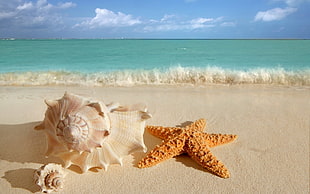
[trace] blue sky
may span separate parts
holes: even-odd
[[[12,37],[17,38],[310,38],[310,0],[206,0],[111,0],[107,1],[103,0],[74,0],[70,1],[48,0],[0,0],[0,38],[8,38]]]

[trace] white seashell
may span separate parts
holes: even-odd
[[[34,128],[39,129],[44,129],[47,135],[48,143],[48,150],[46,155],[53,155],[61,158],[65,163],[66,168],[73,164],[79,166],[84,172],[91,168],[96,167],[107,169],[110,164],[122,164],[123,157],[137,151],[147,151],[143,139],[145,120],[151,118],[150,114],[146,112],[146,108],[141,106],[123,107],[116,103],[111,104],[107,106],[99,102],[93,102],[83,97],[66,93],[63,98],[56,101],[46,101],[48,108],[46,112],[44,121],[39,125]]]
[[[41,192],[48,193],[52,192],[53,191],[58,191],[63,188],[64,180],[65,175],[66,177],[66,173],[64,170],[61,165],[52,163],[46,165],[44,165],[38,169],[34,172],[34,179],[36,184],[41,187]]]
[[[48,108],[46,112],[44,121],[39,125],[34,128],[39,129],[46,129],[48,140],[48,150],[46,155],[51,155],[66,151],[76,151],[81,152],[86,151],[90,152],[91,150],[101,146],[105,138],[110,133],[110,121],[108,117],[108,110],[106,106],[101,104],[98,102],[92,102],[85,98],[75,95],[66,93],[63,98],[55,101],[45,101],[48,106]]]

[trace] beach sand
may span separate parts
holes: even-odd
[[[188,121],[194,121],[200,118],[204,118],[208,121],[206,131],[212,133],[219,133],[238,134],[238,139],[232,143],[210,149],[225,164],[230,171],[231,177],[227,179],[220,178],[203,169],[189,157],[184,155],[173,158],[150,168],[140,169],[136,167],[138,162],[146,153],[135,153],[124,158],[123,166],[115,165],[110,166],[107,171],[102,170],[92,171],[82,174],[77,167],[70,167],[66,178],[65,187],[58,193],[229,193],[309,193],[309,139],[310,117],[310,89],[305,87],[263,86],[259,85],[225,86],[216,85],[204,87],[133,87],[129,88],[63,87],[0,87],[0,193],[30,193],[39,192],[39,187],[35,185],[32,178],[34,170],[49,162],[62,163],[58,158],[44,158],[47,143],[44,132],[32,130],[34,126],[43,120],[46,108],[43,99],[58,99],[62,97],[65,91],[101,100],[107,103],[114,101],[123,104],[145,103],[153,116],[146,124],[153,125],[176,126]],[[162,141],[145,131],[144,138],[149,151]]]

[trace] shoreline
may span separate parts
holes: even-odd
[[[27,72],[22,72],[0,73],[0,87],[100,87],[104,88],[109,87],[191,87],[228,86],[269,86],[306,87],[310,87],[310,69],[306,69],[305,71],[286,71],[280,68],[274,69],[259,69],[248,71],[242,71],[236,70],[230,71],[215,67],[209,67],[205,69],[199,68],[191,68],[176,66],[166,71],[162,71],[158,69],[136,71],[132,70],[124,71],[100,72],[91,72],[87,73],[64,71],[49,71]]]
[[[43,164],[51,162],[61,163],[58,158],[45,158],[46,141],[44,133],[31,129],[43,119],[46,108],[43,99],[58,99],[62,97],[65,91],[104,101],[104,103],[117,102],[125,104],[145,103],[153,116],[146,124],[151,125],[175,126],[185,122],[203,118],[207,120],[206,132],[236,134],[240,137],[234,142],[210,150],[228,167],[231,173],[231,178],[225,180],[215,176],[204,170],[186,155],[176,157],[150,168],[142,169],[137,168],[137,163],[146,153],[136,153],[124,158],[124,166],[113,165],[106,171],[102,170],[92,171],[82,174],[74,167],[69,168],[64,187],[59,193],[86,193],[90,192],[125,193],[164,193],[170,191],[181,193],[193,192],[198,193],[243,193],[256,192],[309,193],[309,159],[310,91],[309,87],[299,86],[245,85],[213,85],[204,87],[152,86],[112,87],[32,86],[23,87],[5,86],[0,86],[0,187],[4,193],[31,193],[38,192],[39,188],[32,182],[32,172]],[[144,134],[145,143],[149,151],[162,141],[146,132]]]

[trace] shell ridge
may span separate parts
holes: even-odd
[[[112,112],[114,113],[110,113],[111,123],[111,136],[107,140],[113,147],[113,149],[121,155],[126,155],[130,154],[135,151],[145,151],[146,147],[143,140],[143,136],[145,123],[146,122],[141,120],[141,116],[140,111],[129,111],[125,112],[117,111]]]
[[[102,146],[101,150],[102,150],[104,154],[102,155],[104,160],[108,165],[113,164],[122,164],[122,159],[120,155],[112,148],[114,147],[110,145],[109,142],[107,142]]]
[[[82,171],[82,172],[86,172],[88,170],[87,163],[86,164],[87,158],[89,153],[85,152],[81,153],[81,154],[77,152],[72,152],[72,155],[70,156],[70,160],[73,165],[79,166]]]
[[[102,165],[100,166],[104,166],[103,167],[106,171],[109,165],[105,160],[104,153],[104,151],[98,151],[98,156],[99,154],[98,159],[99,157],[99,163]],[[101,147],[100,149],[102,149]]]

